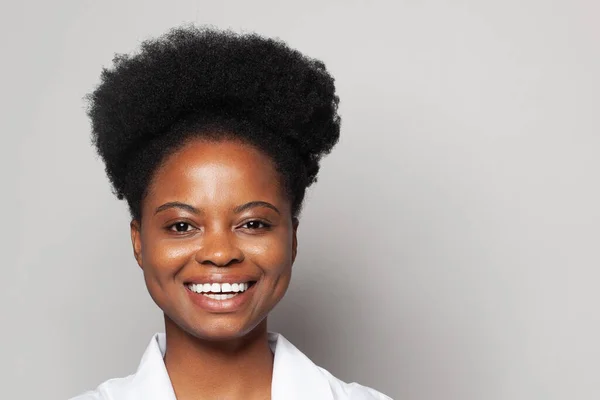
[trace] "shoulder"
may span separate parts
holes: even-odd
[[[355,382],[347,383],[337,378],[324,368],[318,367],[320,371],[324,374],[328,381],[335,399],[338,400],[392,400],[391,398],[382,393],[381,393],[374,389],[366,386],[361,385]]]
[[[105,396],[100,392],[97,390],[93,390],[95,391],[88,391],[79,395],[75,397],[70,398],[69,400],[108,400],[109,398]]]
[[[105,400],[106,398],[101,396],[101,394],[96,391],[89,391],[74,397],[73,397],[67,400]]]
[[[347,383],[337,378],[325,369],[316,365],[302,352],[279,333],[270,332],[270,342],[275,355],[273,381],[273,399],[299,400],[308,399],[333,400],[391,400],[389,397],[371,388],[355,383]]]
[[[116,378],[108,380],[99,385],[95,390],[88,391],[70,399],[71,400],[147,400],[155,399],[166,400],[175,400],[175,396],[163,361],[164,349],[166,345],[166,340],[164,334],[155,334],[152,338],[143,355],[136,372],[128,376],[121,378]]]
[[[128,391],[127,389],[135,375],[130,375],[126,377],[110,379],[100,384],[96,389],[92,390],[86,392],[71,398],[68,400],[112,400],[116,397],[112,396],[115,392],[119,393],[123,391]]]

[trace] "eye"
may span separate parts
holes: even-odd
[[[268,229],[271,225],[268,224],[264,222],[257,220],[251,220],[253,221],[249,221],[242,225],[242,228],[253,230],[266,229]]]
[[[190,232],[193,228],[191,224],[184,222],[178,222],[174,224],[170,226],[169,225],[169,230],[177,233],[181,233]]]

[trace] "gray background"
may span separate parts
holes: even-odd
[[[318,184],[311,190],[300,226],[300,251],[290,292],[271,318],[271,329],[281,331],[317,362],[343,379],[370,385],[397,399],[490,400],[494,399],[600,399],[600,244],[599,133],[600,77],[599,25],[600,3],[591,0],[415,1],[43,1],[3,2],[1,16],[2,59],[1,63],[2,285],[0,296],[2,358],[1,389],[3,399],[63,399],[112,378],[133,372],[152,333],[162,328],[161,314],[149,297],[131,253],[126,206],[113,198],[101,164],[91,148],[82,98],[98,81],[101,66],[109,64],[114,52],[132,52],[142,40],[185,22],[208,23],[280,37],[307,54],[324,60],[337,80],[343,119],[342,141],[324,163]]]

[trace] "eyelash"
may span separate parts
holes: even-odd
[[[243,224],[242,227],[243,227],[251,223],[254,223],[262,225],[262,227],[256,228],[246,228],[244,229],[257,230],[267,230],[271,228],[273,226],[272,225],[260,220],[252,220]]]
[[[182,235],[191,232],[194,228],[191,223],[185,222],[177,222],[170,225],[166,229],[174,233]],[[266,230],[271,229],[272,225],[263,221],[259,220],[252,220],[248,221],[241,225],[241,227],[245,227],[249,224],[255,223],[260,225],[260,227],[250,228],[243,228],[248,229],[254,231],[262,230]],[[189,228],[193,228],[182,231],[177,230],[177,225],[184,225]]]
[[[168,230],[173,232],[177,234],[185,234],[190,232],[192,230],[188,230],[182,231],[177,230],[177,226],[180,225],[185,225],[185,226],[193,228],[193,227],[190,223],[186,222],[177,222],[167,227]]]

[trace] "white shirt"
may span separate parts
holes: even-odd
[[[336,378],[326,370],[316,365],[304,354],[281,335],[276,333],[269,333],[269,344],[274,354],[274,361],[271,392],[271,400],[393,400],[385,395],[373,389],[354,383],[346,383]],[[174,392],[163,360],[166,348],[166,336],[162,333],[156,333],[153,337],[143,356],[136,373],[124,378],[111,379],[99,385],[96,390],[87,392],[70,400],[176,400]]]

